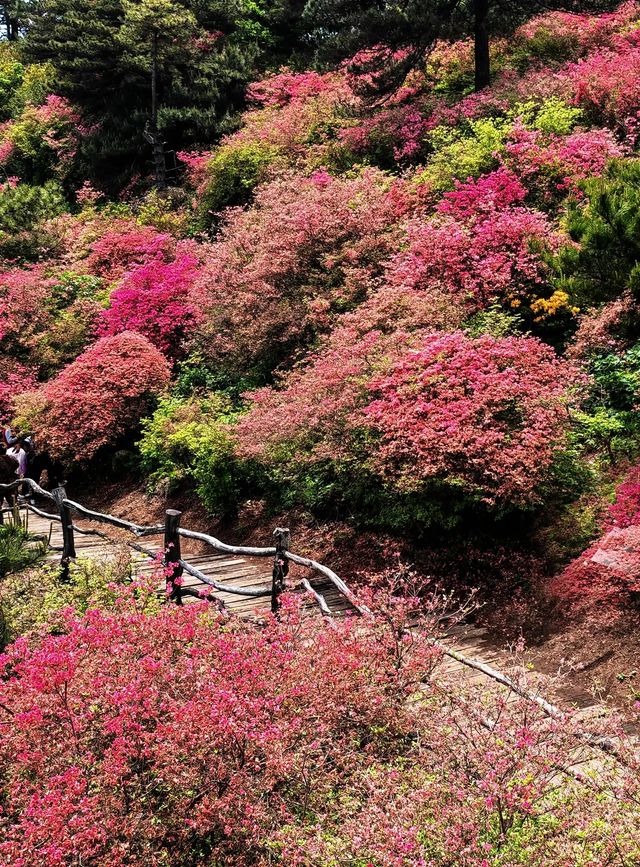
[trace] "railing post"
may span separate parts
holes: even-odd
[[[175,601],[177,605],[182,605],[181,580],[184,568],[180,565],[181,555],[179,528],[182,512],[175,510],[166,510],[165,517],[164,550],[165,548],[164,563],[166,574],[166,582],[172,584],[172,591],[169,598]]]
[[[285,579],[289,570],[289,565],[287,560],[281,553],[290,549],[290,530],[287,528],[276,528],[273,534],[275,542],[276,551],[274,561],[273,570],[271,600],[271,610],[273,614],[277,614],[279,607],[279,597],[285,589]]]
[[[69,566],[70,560],[76,558],[72,520],[70,510],[64,503],[66,496],[66,492],[64,487],[61,485],[53,490],[52,493],[59,511],[61,521],[63,540],[63,549],[61,561],[61,580],[66,581],[69,577]]]

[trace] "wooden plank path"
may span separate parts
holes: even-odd
[[[264,558],[260,559],[221,554],[212,551],[205,554],[184,555],[185,560],[204,574],[223,584],[257,590],[264,587],[265,595],[258,597],[243,597],[228,592],[213,590],[214,596],[222,601],[231,613],[243,617],[252,617],[270,610],[271,603],[272,561]],[[75,545],[77,557],[108,561],[117,558],[118,547],[128,544],[123,540],[118,540],[116,530],[111,541],[98,536],[75,533]],[[31,533],[48,538],[53,549],[44,557],[47,562],[58,563],[63,545],[61,524],[21,509],[22,518],[28,514],[28,528]],[[319,578],[311,582],[314,589],[324,597],[334,616],[355,613],[355,609],[330,581]],[[131,559],[134,575],[152,575],[160,563],[136,551],[132,551]],[[212,589],[196,577],[185,572],[182,577],[182,586],[199,592]],[[162,547],[162,536],[146,537],[141,544],[159,557]],[[305,609],[320,611],[313,599],[305,599]],[[95,529],[89,522],[74,520],[76,526],[88,530]],[[295,577],[288,583],[293,586],[300,584],[300,580]],[[186,604],[195,601],[195,597],[187,596],[183,599]],[[296,592],[302,592],[302,588],[296,588]]]

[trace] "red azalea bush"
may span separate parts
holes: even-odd
[[[0,339],[4,351],[10,351],[18,356],[28,354],[35,340],[47,329],[51,319],[48,303],[55,281],[48,273],[45,265],[37,265],[27,268],[12,268],[0,272]]]
[[[111,280],[121,279],[130,269],[155,261],[168,261],[173,258],[176,240],[170,235],[158,232],[155,228],[148,226],[125,225],[112,231],[105,231],[92,243],[86,262],[88,272]]]
[[[604,617],[615,616],[616,609],[629,606],[630,602],[637,603],[640,599],[640,527],[636,523],[625,525],[625,510],[621,508],[623,526],[617,526],[610,530],[579,557],[551,582],[550,592],[576,612],[595,612]],[[633,489],[628,492],[632,501],[634,493]],[[626,503],[628,510],[632,509],[632,503]]]
[[[540,254],[532,251],[533,240],[552,248],[559,242],[548,219],[543,213],[515,205],[501,207],[501,199],[519,197],[521,188],[507,173],[496,173],[489,178],[459,186],[451,195],[445,197],[440,207],[441,214],[427,221],[416,217],[408,223],[406,248],[394,257],[386,268],[385,279],[390,286],[410,289],[417,294],[443,289],[471,312],[497,301],[515,302],[514,307],[531,295],[534,289],[545,283],[546,267]],[[473,209],[473,197],[483,195],[490,184],[496,188],[492,194],[497,202],[495,207],[490,206],[490,195],[482,208]]]
[[[631,526],[640,525],[640,467],[633,467],[617,489],[615,502],[609,507],[609,519],[616,527],[627,528]]]
[[[488,501],[503,500],[524,504],[531,501],[565,435],[567,423],[565,396],[570,379],[567,368],[548,347],[533,338],[494,338],[487,335],[474,339],[461,333],[428,335],[418,350],[407,352],[386,374],[375,379],[368,386],[373,399],[364,410],[365,418],[381,439],[371,461],[381,475],[408,490],[431,478],[442,478],[477,492]]]
[[[124,331],[135,331],[145,336],[166,355],[174,359],[180,356],[184,339],[196,319],[196,312],[190,300],[190,291],[199,271],[198,261],[192,256],[183,254],[171,262],[163,262],[155,259],[129,272],[110,296],[110,306],[103,314],[100,332],[104,335],[118,334]]]
[[[269,618],[262,629],[223,622],[201,603],[144,615],[134,601],[124,598],[110,611],[91,610],[82,618],[67,610],[57,634],[16,641],[0,658],[0,858],[6,867],[62,867],[80,862],[113,867],[248,865],[321,865],[335,861],[403,867],[464,863],[468,867],[486,867],[491,863],[522,863],[521,856],[543,865],[571,865],[590,849],[612,864],[631,863],[638,854],[636,828],[638,779],[633,757],[628,755],[629,769],[599,770],[598,791],[608,791],[615,781],[616,797],[593,798],[588,778],[561,774],[566,765],[579,766],[588,748],[576,737],[580,725],[569,718],[549,721],[536,706],[524,701],[507,702],[507,693],[468,691],[439,672],[440,653],[428,639],[434,626],[427,613],[423,632],[401,633],[410,606],[386,603],[379,618],[339,623],[331,630],[315,620],[301,622],[294,608],[279,623]]]
[[[22,426],[35,429],[40,442],[55,456],[84,463],[90,460],[101,447],[114,444],[136,424],[149,407],[149,398],[162,392],[168,383],[170,371],[168,361],[144,336],[133,332],[124,332],[118,335],[102,337],[38,391],[25,394],[18,400],[18,414],[23,420]]]
[[[356,461],[374,470],[385,481],[403,492],[419,490],[430,480],[440,480],[488,502],[530,503],[565,436],[567,425],[566,394],[573,372],[546,346],[534,338],[471,338],[462,333],[426,335],[371,332],[363,336],[343,329],[339,338],[314,359],[313,363],[288,376],[282,392],[267,388],[251,394],[251,410],[237,427],[239,454],[267,462]],[[359,450],[362,431],[369,432],[364,456]]]

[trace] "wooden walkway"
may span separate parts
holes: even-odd
[[[231,613],[243,617],[252,617],[269,611],[271,603],[272,558],[247,558],[210,552],[203,554],[183,554],[184,559],[202,573],[225,585],[257,590],[264,587],[264,597],[245,597],[214,589],[185,572],[182,577],[182,586],[199,591],[211,590],[216,597],[222,601]],[[114,541],[109,541],[98,536],[75,533],[75,546],[78,559],[115,560],[126,543],[124,534],[118,539],[118,531],[108,528],[108,534]],[[313,588],[324,597],[334,616],[356,613],[355,609],[330,581],[318,577],[311,581]],[[61,525],[22,509],[21,516],[28,514],[28,528],[31,533],[49,538],[51,547],[61,549],[63,544]],[[134,575],[151,575],[159,567],[159,562],[133,550],[131,556]],[[162,535],[137,540],[143,547],[155,553],[159,558],[162,545]],[[60,561],[60,551],[51,550],[45,558],[47,562],[55,563]],[[294,565],[289,586],[297,589],[300,582]],[[73,520],[75,525],[84,529],[95,529],[94,525],[84,521]],[[305,609],[319,611],[314,599],[306,599]],[[184,596],[185,604],[195,601],[194,597]],[[104,533],[104,525],[99,528]]]

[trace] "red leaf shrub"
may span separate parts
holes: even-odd
[[[195,322],[196,312],[190,301],[190,290],[198,274],[198,262],[193,256],[183,255],[168,263],[156,259],[129,272],[110,296],[110,306],[103,314],[100,334],[111,335],[127,331],[135,331],[145,336],[166,355],[174,359],[181,354],[182,344],[188,330]]]
[[[640,597],[640,526],[632,524],[613,528],[565,569],[550,585],[551,592],[577,612],[586,611],[596,611],[602,616],[615,616],[615,610],[621,606],[628,606],[632,598],[637,602]],[[629,491],[631,500],[634,492]]]
[[[460,332],[452,334],[436,334],[426,337],[418,350],[407,352],[387,373],[368,384],[373,399],[364,410],[364,418],[381,439],[371,459],[375,468],[385,478],[405,489],[414,489],[430,478],[441,478],[478,494],[488,501],[504,500],[524,505],[534,497],[536,488],[543,479],[566,430],[565,395],[570,372],[548,347],[533,338],[494,338],[487,335],[472,339]]]
[[[627,475],[621,485],[617,488],[615,501],[609,508],[608,518],[617,527],[626,528],[640,524],[640,467],[634,467]]]
[[[86,260],[86,267],[90,273],[112,280],[119,279],[132,268],[154,261],[166,262],[173,258],[176,241],[171,235],[157,232],[153,227],[133,225],[102,233],[91,245],[89,254]]]
[[[247,211],[233,211],[219,241],[214,244],[194,290],[194,302],[206,313],[197,329],[204,354],[224,365],[241,365],[244,371],[268,357],[280,361],[294,347],[318,331],[327,330],[337,313],[351,307],[365,296],[384,259],[397,242],[397,225],[407,206],[402,183],[371,169],[354,178],[339,178],[318,171],[309,178],[288,175],[259,188],[254,207]]]
[[[143,336],[133,332],[125,332],[101,338],[39,390],[22,396],[19,400],[18,413],[25,421],[24,426],[34,428],[40,441],[53,455],[85,463],[90,460],[101,447],[114,444],[137,423],[149,406],[149,397],[163,391],[169,380],[169,364],[163,355]]]
[[[49,325],[51,318],[47,303],[56,281],[48,275],[47,270],[42,264],[28,268],[15,268],[6,270],[0,273],[0,339],[4,351],[9,351],[17,355],[27,354],[34,341]]]
[[[306,463],[321,460],[364,462],[401,491],[419,490],[429,479],[439,479],[492,503],[500,500],[526,506],[545,477],[557,448],[562,444],[567,426],[565,394],[574,372],[556,357],[552,350],[533,338],[470,338],[460,332],[449,334],[360,333],[347,327],[338,330],[326,348],[312,359],[311,363],[287,376],[282,392],[267,388],[251,393],[251,411],[237,425],[239,454],[265,461]],[[369,431],[365,456],[358,445],[363,429]]]
[[[15,409],[14,404],[15,398],[23,393],[34,389],[37,384],[35,370],[7,356],[0,356],[0,421],[11,417]]]
[[[572,865],[589,846],[610,863],[631,863],[638,851],[636,833],[638,782],[632,755],[629,769],[599,770],[599,791],[615,783],[616,797],[593,798],[592,787],[570,777],[558,788],[559,769],[582,760],[577,722],[545,719],[537,707],[474,687],[468,692],[438,673],[439,654],[428,639],[432,625],[399,639],[402,607],[389,604],[377,620],[340,623],[333,630],[290,613],[281,623],[269,619],[263,629],[222,623],[201,604],[165,608],[155,616],[143,614],[133,601],[121,600],[112,611],[91,610],[81,618],[67,610],[61,634],[19,640],[0,657],[0,774],[3,782],[0,821],[0,858],[6,867],[62,867],[81,862],[103,867],[253,865],[265,867],[276,860],[293,867],[336,862],[408,867],[416,865],[486,867],[495,860],[516,864],[523,850],[540,865]]]
[[[426,221],[417,217],[408,223],[406,248],[391,259],[384,277],[390,286],[410,290],[417,295],[443,289],[471,313],[497,301],[508,301],[518,305],[531,294],[532,290],[545,282],[546,268],[539,253],[532,251],[531,242],[535,240],[554,248],[558,240],[547,217],[543,214],[517,205],[491,208],[488,199],[486,207],[473,211],[472,206],[474,197],[483,195],[488,187],[494,187],[492,194],[498,204],[501,198],[519,196],[520,188],[510,175],[498,172],[488,178],[462,185],[442,202],[440,209],[443,214]]]

